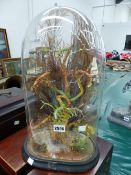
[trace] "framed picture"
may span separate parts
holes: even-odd
[[[19,58],[6,58],[8,59],[3,59],[2,61],[2,65],[5,78],[6,77],[8,77],[13,75],[17,75],[21,74],[21,59]]]
[[[8,41],[6,30],[7,29],[1,29],[0,27],[0,58],[3,58],[1,59],[6,58],[10,58],[10,53]]]
[[[2,65],[2,61],[0,59],[0,80],[3,76],[3,72]]]

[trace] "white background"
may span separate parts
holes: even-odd
[[[68,6],[73,7],[81,11],[86,14],[89,18],[92,18],[103,38],[105,45],[106,51],[111,51],[114,49],[119,50],[117,51],[122,52],[124,47],[125,39],[125,35],[127,34],[131,34],[131,25],[129,22],[131,18],[131,12],[130,7],[128,4],[115,6],[99,7],[97,6],[103,6],[105,1],[105,5],[112,5],[114,4],[114,0],[79,0],[52,0],[48,1],[42,0],[0,0],[0,28],[5,28],[7,31],[8,39],[12,58],[19,57],[21,57],[21,46],[27,27],[35,16],[39,14],[42,11],[54,6],[55,2],[56,3],[61,6]]]

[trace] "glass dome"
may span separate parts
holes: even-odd
[[[99,158],[99,150],[96,142],[97,130],[97,120],[101,99],[100,90],[103,74],[103,47],[101,39],[96,29],[90,20],[80,12],[74,9],[65,7],[55,7],[40,14],[31,24],[28,29],[23,43],[22,54],[23,85],[25,92],[26,110],[28,129],[28,135],[23,148],[23,159],[33,166],[41,168],[44,168],[69,172],[81,172],[89,169],[96,165]]]

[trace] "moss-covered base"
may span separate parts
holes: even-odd
[[[62,153],[62,152],[56,155],[60,158],[59,159],[53,158],[53,157],[49,159],[47,152],[45,154],[45,159],[40,157],[39,158],[35,156],[28,152],[27,146],[28,148],[27,139],[24,144],[22,152],[23,158],[23,159],[31,165],[35,167],[43,169],[47,169],[59,171],[70,172],[77,173],[86,171],[94,167],[97,163],[99,159],[99,151],[97,147],[93,147],[95,148],[93,154],[89,157],[86,153],[80,154],[79,152],[79,154],[75,152],[67,152]],[[81,157],[81,155],[85,155],[85,159],[83,161]],[[66,159],[66,161],[62,160],[62,159]],[[77,156],[77,160],[76,162],[76,158]],[[31,162],[29,161],[30,159],[31,161]],[[75,156],[74,158],[72,157]],[[78,159],[79,157],[79,161]],[[61,161],[60,159],[61,158]]]
[[[61,133],[42,129],[44,130],[36,130],[38,131],[34,133],[31,138],[28,139],[27,144],[27,149],[30,154],[38,158],[44,159],[48,159],[50,160],[54,159],[60,161],[58,160],[69,161],[81,161],[90,159],[94,153],[95,151],[95,147],[94,143],[89,136],[86,136],[85,134],[77,132],[67,131],[63,133]]]

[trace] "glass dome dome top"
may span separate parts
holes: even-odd
[[[96,142],[96,135],[97,129],[96,125],[97,121],[97,110],[98,106],[96,102],[100,94],[98,86],[100,84],[103,73],[102,65],[103,61],[103,45],[97,30],[89,19],[78,11],[74,9],[66,7],[55,7],[39,15],[30,25],[24,40],[22,54],[22,65],[26,103],[26,109],[28,125],[28,136],[24,145],[23,154],[26,161],[30,156],[34,161],[33,165],[42,168],[48,168],[71,172],[80,172],[91,168],[97,163],[99,154]],[[32,96],[28,96],[28,91],[32,91]],[[55,165],[51,166],[55,160]]]

